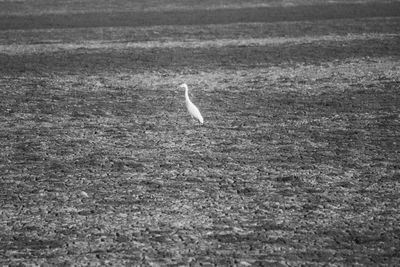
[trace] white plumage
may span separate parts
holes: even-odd
[[[179,86],[185,89],[185,101],[188,111],[192,117],[193,118],[197,119],[202,125],[204,121],[202,116],[198,108],[193,104],[189,98],[188,89],[188,88],[187,84],[183,83],[183,84]]]

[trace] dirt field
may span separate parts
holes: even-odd
[[[0,255],[0,265],[66,265],[221,266],[346,266],[350,265],[393,266],[400,265],[400,15],[399,1],[339,1],[247,1],[214,1],[210,8],[209,2],[168,0],[164,1],[100,1],[95,9],[93,1],[0,1]],[[192,100],[202,112],[206,124],[200,125],[191,119],[184,107],[184,92],[177,86],[184,82],[189,85]]]

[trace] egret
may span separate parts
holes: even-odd
[[[202,125],[204,121],[202,116],[198,108],[193,104],[189,98],[188,89],[188,87],[186,83],[184,83],[180,85],[180,87],[185,89],[185,101],[187,109],[190,114],[192,118],[199,120],[199,121]]]

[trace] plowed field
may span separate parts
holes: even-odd
[[[117,1],[74,1],[0,1],[0,203],[0,265],[44,265],[243,266],[306,266],[347,265],[392,266],[400,264],[400,5],[398,1],[268,1],[222,1],[200,4],[196,1]],[[191,98],[201,111],[206,122],[201,126],[191,119],[184,106],[184,92],[177,86],[184,82],[189,85]]]

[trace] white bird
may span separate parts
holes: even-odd
[[[188,87],[186,83],[184,83],[179,86],[185,89],[185,101],[187,109],[191,116],[191,117],[196,119],[199,120],[199,121],[202,125],[204,121],[202,116],[198,108],[193,104],[189,98],[188,89]]]

